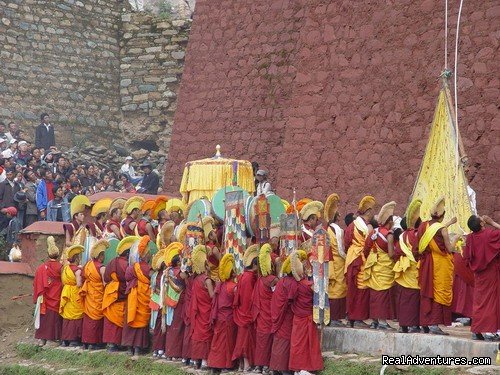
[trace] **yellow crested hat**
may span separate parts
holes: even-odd
[[[379,224],[380,225],[384,225],[387,221],[388,219],[394,215],[394,211],[396,204],[396,202],[392,201],[383,205],[379,212],[377,216],[377,220]]]
[[[210,233],[214,230],[214,224],[215,222],[213,218],[209,216],[206,216],[202,218],[202,224],[205,240],[206,242],[208,239],[208,237]]]
[[[373,209],[376,204],[376,201],[374,197],[372,196],[366,196],[362,198],[358,206],[358,212],[360,212],[362,214],[369,210],[369,209]]]
[[[319,218],[321,217],[321,213],[323,209],[323,205],[321,202],[317,201],[313,201],[304,205],[302,209],[300,211],[300,216],[303,220],[307,220],[311,215],[315,215]]]
[[[140,236],[127,236],[121,240],[117,246],[116,251],[118,255],[121,255],[124,251],[129,250],[136,241],[140,240]]]
[[[259,261],[259,265],[262,276],[267,276],[271,274],[272,272],[272,265],[271,254],[272,250],[271,246],[267,243],[260,248],[258,257]]]
[[[288,212],[289,207],[291,206],[289,202],[287,200],[283,199],[281,199],[281,201],[284,207],[286,213],[287,212]]]
[[[163,224],[157,237],[157,247],[160,248],[168,246],[171,242],[171,238],[175,228],[175,223],[172,221],[168,221]]]
[[[229,279],[234,268],[235,262],[234,255],[230,253],[225,253],[221,259],[219,266],[219,277],[221,281],[222,282],[223,282]]]
[[[66,257],[67,259],[71,259],[72,257],[81,253],[84,251],[84,247],[80,245],[73,245],[66,249]]]
[[[110,209],[111,205],[114,201],[110,198],[103,198],[94,203],[91,210],[91,216],[96,218],[99,214],[103,213],[107,213]]]
[[[329,222],[334,219],[336,213],[337,213],[339,205],[340,198],[338,194],[334,193],[330,195],[329,195],[325,203],[324,208],[324,217],[327,222]]]
[[[281,274],[285,275],[286,274],[290,274],[291,272],[290,258],[288,255],[287,257],[283,263],[281,267]]]
[[[90,207],[91,203],[88,197],[84,195],[76,195],[72,200],[70,204],[70,209],[71,219],[76,214],[84,212],[86,207]]]
[[[118,197],[120,198],[115,198],[112,202],[109,208],[109,212],[110,214],[112,210],[116,208],[122,210],[126,202],[126,199],[122,198]]]
[[[124,205],[123,209],[125,215],[129,215],[134,209],[141,209],[142,205],[144,204],[145,200],[143,197],[139,196],[135,196],[130,198],[129,198]]]
[[[445,197],[443,196],[441,197],[440,197],[432,207],[430,211],[431,216],[434,217],[441,217],[445,212]]]
[[[155,255],[152,258],[151,262],[151,266],[153,269],[154,270],[159,270],[161,266],[161,263],[165,261],[165,257],[164,257],[166,249],[162,249],[158,251],[157,251]]]
[[[54,257],[60,253],[59,249],[56,244],[55,242],[55,238],[52,236],[48,236],[47,239],[47,252],[49,256],[50,257]]]
[[[152,209],[151,216],[152,219],[157,220],[158,218],[159,212],[163,210],[166,210],[166,204],[168,200],[169,199],[165,196],[158,196],[154,202],[154,205]]]
[[[187,212],[186,211],[186,206],[181,200],[176,198],[171,198],[173,199],[170,199],[166,202],[165,209],[168,213],[180,211],[183,213]]]
[[[259,245],[255,244],[250,246],[245,250],[243,257],[243,263],[244,267],[249,267],[252,263],[253,259],[255,259],[259,254]]]
[[[170,244],[165,248],[165,262],[167,266],[171,266],[172,260],[176,255],[180,255],[183,248],[184,247],[182,243],[178,242],[174,242]]]
[[[419,199],[414,199],[407,208],[405,215],[406,216],[407,228],[409,229],[414,228],[416,223],[420,217],[420,210],[422,203],[423,202]]]
[[[187,222],[183,222],[185,223],[179,225],[178,235],[177,239],[179,242],[184,243],[186,236],[188,227],[188,223]]]
[[[101,253],[107,251],[105,250],[109,247],[109,243],[106,239],[103,239],[99,240],[93,244],[90,251],[90,255],[92,259],[96,259],[99,255]]]
[[[194,247],[191,256],[193,273],[200,274],[205,273],[206,267],[205,267],[207,259],[206,249],[205,245],[198,245]]]

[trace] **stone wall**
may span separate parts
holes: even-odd
[[[30,0],[0,0],[0,115],[0,119],[6,122],[12,120],[17,122],[29,137],[34,137],[34,128],[39,122],[41,112],[49,112],[56,130],[56,140],[58,147],[79,144],[84,140],[104,142],[115,137],[121,117],[120,112],[119,73],[119,44],[121,1],[111,0],[66,0],[52,1]]]
[[[127,13],[122,15],[122,28],[123,32],[120,44],[120,67],[121,77],[120,84],[121,108],[123,115],[123,121],[120,125],[120,129],[125,134],[125,139],[136,151],[137,156],[141,156],[148,150],[160,152],[163,156],[167,155],[170,142],[171,128],[176,107],[177,92],[183,68],[185,49],[187,42],[191,22],[187,20],[171,20],[159,18],[146,13]]]
[[[198,0],[189,41],[166,174],[166,189],[173,191],[180,182],[183,165],[187,161],[212,155],[216,144],[220,142],[224,155],[254,160],[270,171],[272,181],[279,195],[291,200],[293,186],[297,188],[298,195],[324,200],[329,193],[338,192],[342,199],[341,213],[353,211],[357,202],[364,194],[371,193],[382,203],[392,198],[399,203],[398,214],[404,209],[414,184],[426,143],[439,88],[438,78],[443,68],[444,33],[443,29],[444,3],[433,1],[368,2],[308,0],[293,1],[285,0]],[[466,3],[462,13],[459,76],[459,122],[464,142],[472,164],[472,185],[478,193],[479,211],[500,214],[498,166],[500,159],[500,116],[498,111],[499,81],[497,70],[499,58],[498,20],[500,8],[495,0],[477,0],[473,5]],[[450,14],[450,53],[456,25],[457,7],[453,4]]]

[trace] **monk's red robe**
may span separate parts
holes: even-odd
[[[201,274],[194,277],[191,300],[191,318],[190,316],[192,334],[191,337],[191,359],[198,360],[207,360],[213,333],[210,321],[212,303],[212,299],[209,294],[206,284],[207,281],[211,281],[207,274]]]
[[[292,304],[293,320],[290,347],[289,369],[292,371],[318,371],[323,369],[323,362],[318,332],[315,324],[313,320],[313,298],[312,281],[303,278],[298,284],[294,300]]]
[[[232,369],[234,366],[234,362],[232,359],[232,354],[235,346],[237,329],[233,317],[233,307],[236,284],[233,280],[229,280],[222,283],[217,283],[213,300],[211,314],[211,323],[214,327],[213,337],[208,358],[208,366],[212,368],[223,369]]]
[[[349,320],[364,320],[369,318],[369,290],[365,287],[360,287],[359,280],[362,276],[364,265],[364,254],[363,256],[359,256],[350,263],[348,258],[346,258],[346,282],[347,286],[346,305],[348,317]],[[356,243],[360,241],[358,240],[364,236],[355,226],[353,221],[346,229],[344,233],[344,244],[349,257],[349,249],[357,237]]]
[[[271,301],[271,309],[272,325],[273,341],[269,369],[277,371],[290,371],[288,366],[290,354],[290,341],[292,332],[293,316],[291,305],[297,289],[297,282],[292,276],[285,276],[277,282]]]
[[[392,286],[394,282],[394,262],[388,255],[388,242],[383,239],[382,236],[378,236],[374,241],[371,236],[373,233],[366,238],[364,253],[367,259],[365,267],[365,279],[369,289],[369,317],[372,319],[395,319],[395,305],[393,297],[394,296]],[[378,228],[379,233],[387,239],[390,233],[388,229],[384,227]],[[374,264],[370,265],[372,259],[377,259]]]
[[[460,253],[454,253],[453,256],[454,269],[453,290],[453,299],[451,308],[453,313],[466,317],[472,317],[473,302],[474,294],[474,275],[468,264],[464,259]]]
[[[104,278],[106,285],[103,300],[104,328],[103,326],[103,342],[117,345],[121,345],[123,324],[125,320],[126,280],[125,275],[128,264],[127,258],[121,256],[111,260],[106,267]],[[112,295],[107,294],[110,288],[114,288]]]
[[[62,318],[59,314],[60,301],[62,289],[61,275],[62,265],[56,260],[48,260],[36,269],[33,285],[33,301],[36,305],[39,296],[43,296],[43,301],[40,307],[40,327],[35,332],[35,339],[52,340],[59,340],[61,336],[62,326]]]
[[[472,233],[467,236],[466,245],[462,255],[469,265],[475,276],[474,293],[474,298],[471,331],[477,333],[483,333],[487,332],[494,333],[500,330],[500,232],[499,229],[486,228],[477,233]]]
[[[180,295],[176,306],[174,310],[172,322],[170,326],[167,326],[167,332],[165,336],[165,353],[166,357],[179,358],[183,357],[182,353],[185,327],[184,316],[185,312],[186,288],[185,282],[180,276],[180,268],[176,266],[173,270],[174,276],[177,280],[177,284],[183,290]]]
[[[105,228],[99,221],[95,221],[88,224],[87,223],[87,228],[91,236],[101,239],[104,232]]]
[[[232,359],[235,360],[242,358],[246,358],[248,361],[250,366],[253,366],[254,361],[255,341],[255,328],[253,323],[252,306],[252,299],[253,291],[256,281],[256,274],[250,270],[245,270],[240,276],[239,274],[234,304],[235,308],[234,313],[234,320],[238,328],[237,337]]]
[[[136,264],[127,267],[126,272],[126,288],[127,300],[125,306],[125,321],[122,333],[122,346],[145,349],[149,347],[149,324],[151,311],[149,306],[150,296],[149,280],[151,269],[150,265],[144,261],[139,261],[139,268]],[[135,318],[131,317],[135,314]]]
[[[271,304],[273,293],[271,286],[276,277],[273,275],[269,275],[264,277],[259,277],[255,285],[252,299],[253,303],[252,310],[253,318],[256,330],[256,344],[254,356],[254,366],[269,366],[272,346],[272,327]]]
[[[418,280],[415,278],[411,279],[412,274],[402,281],[396,280],[395,288],[397,289],[396,296],[396,315],[399,321],[399,325],[404,327],[419,326],[420,322],[419,318],[420,312],[420,289],[414,288],[418,286]],[[409,229],[401,234],[406,242],[411,246],[411,252],[415,260],[418,262],[419,256],[417,238],[415,229]],[[394,259],[396,262],[407,255],[402,250],[398,241],[396,240],[394,250]],[[407,287],[410,285],[415,286],[413,288]],[[409,282],[405,281],[409,278]]]
[[[191,337],[192,333],[191,326],[191,320],[190,316],[191,312],[191,306],[192,294],[194,279],[196,275],[190,275],[186,281],[186,287],[184,293],[185,297],[183,318],[184,322],[184,333],[182,347],[182,358],[186,359],[191,358]]]
[[[433,237],[433,245],[429,244],[425,250],[421,253],[419,273],[420,299],[420,323],[424,326],[443,324],[447,326],[451,325],[451,307],[453,287],[453,270],[452,255],[446,250],[445,241],[440,230]],[[417,236],[418,243],[424,235],[427,228],[437,222],[434,220],[421,223],[418,229]],[[440,264],[435,264],[437,260]],[[435,247],[434,251],[431,246]]]

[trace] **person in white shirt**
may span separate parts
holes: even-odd
[[[120,171],[120,173],[124,174],[128,176],[129,176],[129,180],[132,184],[136,185],[137,184],[142,180],[141,176],[136,175],[134,168],[132,165],[133,158],[131,156],[127,156],[125,159],[125,163],[121,166]]]
[[[270,182],[267,180],[268,172],[264,170],[258,170],[256,174],[256,178],[258,182],[256,193],[256,197],[262,194],[267,195],[271,194],[272,192],[272,188]]]

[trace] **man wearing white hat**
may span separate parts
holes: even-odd
[[[258,170],[256,174],[256,178],[258,182],[256,192],[256,196],[258,196],[262,194],[267,195],[271,193],[272,193],[272,188],[270,183],[267,179],[268,173],[267,171],[260,169],[262,170]]]
[[[13,139],[9,142],[9,147],[2,152],[2,156],[4,159],[8,159],[12,157],[13,157],[17,150],[17,140]]]

